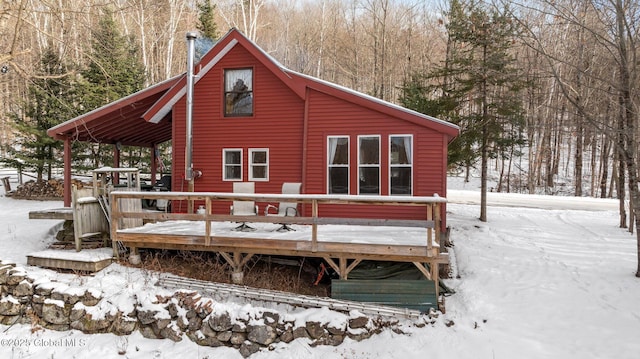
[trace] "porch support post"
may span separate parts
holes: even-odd
[[[120,145],[121,144],[117,143],[113,145],[113,149],[114,157],[113,167],[118,168],[120,167]],[[115,173],[113,175],[112,181],[114,185],[120,184],[119,183],[119,177],[120,176]]]
[[[151,148],[151,164],[150,168],[151,172],[151,186],[155,185],[156,180],[157,166],[157,159],[158,161],[157,154],[157,146],[155,143]]]
[[[64,141],[64,152],[63,156],[64,160],[64,175],[63,173],[64,180],[63,199],[64,203],[64,207],[71,207],[71,151],[71,139],[68,135]]]

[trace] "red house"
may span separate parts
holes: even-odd
[[[49,135],[65,141],[65,175],[70,178],[70,144],[72,140],[91,141],[97,140],[114,145],[116,168],[119,162],[119,145],[133,145],[153,147],[172,139],[172,187],[173,191],[232,192],[232,184],[237,181],[254,182],[256,193],[280,193],[283,182],[302,182],[302,194],[327,194],[425,196],[439,195],[446,196],[447,144],[460,132],[457,126],[328,82],[286,69],[236,29],[232,29],[195,65],[192,104],[192,168],[199,174],[189,187],[189,177],[185,171],[185,151],[187,143],[187,74],[176,77],[49,129]],[[379,213],[372,207],[340,207],[330,209],[332,217],[344,215],[370,217],[424,217],[424,213],[412,213],[410,206],[391,213]],[[71,193],[68,188],[65,193],[66,204]],[[214,211],[228,211],[228,208],[214,208]]]

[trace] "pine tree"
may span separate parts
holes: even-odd
[[[48,49],[43,53],[39,65],[40,76],[32,80],[28,90],[29,95],[28,99],[19,110],[8,115],[13,120],[15,130],[19,133],[14,142],[8,145],[7,152],[10,156],[3,161],[15,167],[31,169],[36,172],[38,181],[42,180],[44,173],[48,173],[46,178],[51,179],[52,167],[60,165],[60,156],[57,156],[62,144],[47,135],[48,129],[75,116],[73,82],[68,66],[62,63],[60,56],[53,49]]]
[[[205,0],[201,1],[198,1],[197,5],[198,9],[198,21],[197,28],[200,32],[200,36],[196,41],[196,57],[199,59],[212,48],[215,42],[218,38],[218,28],[215,19],[215,11],[216,5],[212,4],[210,0]]]
[[[83,95],[81,101],[83,112],[87,112],[134,93],[142,89],[145,81],[145,71],[139,55],[139,50],[133,39],[121,34],[111,12],[105,11],[96,28],[92,33],[90,55],[90,61],[86,69],[82,73],[82,80],[79,87]],[[85,169],[90,169],[112,164],[111,147],[101,143],[87,144],[74,143],[74,160],[76,168]],[[122,152],[127,152],[130,164],[140,165],[141,158],[145,158],[146,152],[134,154],[140,152],[130,148],[123,148]]]
[[[486,200],[489,158],[499,156],[510,156],[512,147],[524,144],[523,128],[524,120],[520,91],[526,86],[510,52],[518,33],[517,22],[508,16],[508,10],[501,13],[494,9],[489,12],[474,1],[465,2],[453,0],[449,11],[447,28],[449,36],[447,58],[444,64],[425,75],[415,77],[405,85],[402,101],[405,106],[422,111],[410,106],[423,103],[426,110],[433,110],[431,114],[458,124],[461,128],[461,136],[451,144],[450,163],[470,167],[480,160],[481,172],[481,208],[480,219],[486,222]],[[411,99],[422,95],[422,100]]]

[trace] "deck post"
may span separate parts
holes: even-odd
[[[312,204],[312,215],[313,219],[312,230],[312,252],[317,252],[318,248],[317,237],[317,232],[318,226],[317,222],[318,218],[318,201],[313,199]]]
[[[119,261],[119,253],[117,241],[117,233],[119,225],[120,218],[120,214],[119,201],[115,194],[110,194],[111,216],[111,227],[110,231],[114,255],[117,261]]]
[[[211,237],[211,222],[208,217],[211,213],[211,199],[210,197],[206,197],[205,202],[205,243],[207,246],[210,245]]]
[[[430,252],[433,246],[433,229],[431,228],[427,228],[427,250]],[[433,205],[431,204],[427,204],[427,220],[431,221],[432,219],[433,221]]]
[[[72,167],[71,158],[72,147],[71,144],[71,137],[67,136],[64,141],[64,176],[64,191],[63,195],[64,203],[64,207],[71,207],[71,165]]]
[[[139,265],[141,262],[141,257],[140,255],[137,247],[130,247],[130,251],[129,260],[130,264],[135,265]]]

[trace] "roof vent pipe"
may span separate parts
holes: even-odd
[[[187,71],[186,106],[186,133],[185,156],[185,180],[190,181],[194,180],[194,175],[192,159],[192,128],[193,106],[194,74],[195,39],[198,35],[194,32],[189,32],[186,34],[187,44]]]

